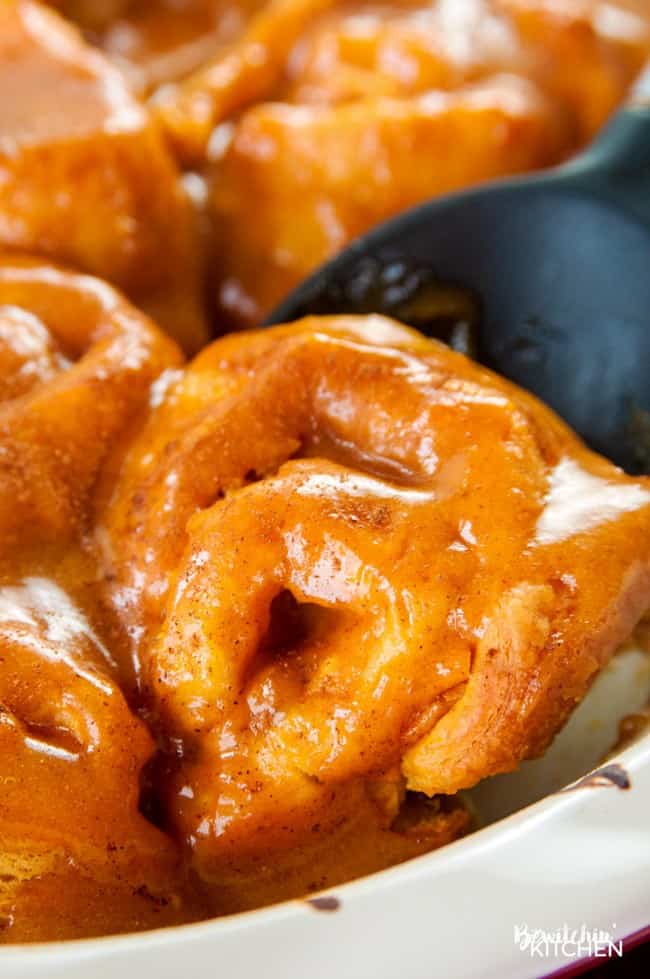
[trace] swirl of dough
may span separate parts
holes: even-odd
[[[61,538],[83,525],[88,495],[108,450],[148,399],[150,385],[162,370],[179,362],[180,356],[173,342],[162,336],[155,326],[104,283],[89,277],[76,275],[31,258],[0,255],[0,538],[5,546],[14,541],[24,545],[26,535],[38,534],[40,543]]]
[[[428,793],[455,792],[542,749],[650,600],[650,484],[627,477],[585,449],[552,412],[525,393],[442,346],[381,317],[338,317],[234,337],[214,343],[160,393],[160,403],[121,463],[119,478],[101,517],[103,558],[110,570],[114,601],[135,637],[145,696],[161,735],[180,759],[165,792],[171,821],[193,848],[201,874],[218,876],[229,862],[298,844],[315,831],[328,833],[363,807],[369,786],[379,780]],[[593,562],[607,556],[607,569],[593,581]]]
[[[0,809],[3,850],[0,860],[0,914],[3,941],[45,940],[145,927],[190,916],[180,893],[177,847],[139,813],[141,774],[155,747],[144,723],[132,713],[120,685],[127,679],[118,668],[119,651],[111,641],[110,625],[93,595],[97,570],[80,545],[91,518],[92,491],[109,449],[136,423],[159,373],[182,360],[176,346],[110,287],[98,280],[68,272],[33,258],[0,255],[0,704],[1,779],[6,788]]]

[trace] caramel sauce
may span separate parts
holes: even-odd
[[[624,98],[650,48],[646,5],[627,0],[601,5],[582,0],[566,11],[538,0],[472,0],[363,4],[319,0],[139,2],[66,0],[53,4],[84,28],[85,37],[33,0],[16,0],[0,8],[0,109],[0,336],[0,940],[12,942],[84,937],[181,923],[311,893],[439,847],[468,831],[472,820],[455,794],[544,750],[598,672],[646,612],[650,598],[650,482],[628,477],[592,453],[537,400],[445,347],[383,316],[319,317],[276,329],[221,338],[191,361],[108,281],[152,315],[190,352],[207,340],[199,232],[178,162],[198,168],[207,182],[214,290],[222,324],[251,325],[307,272],[375,222],[436,193],[555,163],[586,141]],[[395,267],[347,284],[364,314],[381,295],[383,307],[471,353],[478,313],[471,296]]]
[[[433,849],[469,831],[472,820],[455,793],[542,750],[647,607],[650,594],[650,482],[626,476],[587,450],[552,413],[530,396],[433,340],[383,317],[312,317],[291,326],[223,338],[185,366],[176,347],[109,287],[32,259],[0,260],[2,403],[0,407],[0,657],[2,766],[0,903],[5,941],[29,941],[142,929],[255,907],[330,886]]]

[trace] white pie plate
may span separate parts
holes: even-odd
[[[535,956],[515,942],[514,927],[552,932],[560,928],[608,931],[614,940],[650,933],[650,731],[607,762],[618,780],[627,776],[631,787],[623,790],[607,779],[590,780],[605,784],[579,784],[569,791],[555,792],[503,819],[501,814],[565,783],[590,767],[614,741],[618,719],[646,704],[650,690],[650,663],[640,652],[628,652],[614,659],[545,760],[527,765],[516,775],[496,778],[469,795],[485,821],[500,820],[438,851],[376,875],[348,884],[310,901],[293,901],[267,909],[198,924],[134,935],[56,944],[6,947],[0,951],[1,979],[138,979],[191,979],[209,976],[242,979],[412,979],[484,977],[527,979],[585,965],[572,945],[554,951],[540,945]]]

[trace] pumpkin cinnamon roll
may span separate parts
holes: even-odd
[[[154,742],[144,722],[134,713],[132,671],[116,642],[110,614],[97,590],[99,572],[83,540],[90,531],[92,491],[111,448],[126,434],[149,402],[151,386],[161,372],[182,361],[178,348],[107,284],[28,258],[0,255],[0,778],[0,941],[49,940],[152,927],[193,917],[185,896],[178,847],[139,812],[143,771],[154,752]]]
[[[155,747],[146,726],[131,710],[120,688],[116,663],[85,610],[55,578],[53,569],[8,584],[0,583],[0,778],[3,788],[0,804],[0,942],[44,941],[137,930],[190,920],[196,915],[181,872],[180,855],[172,840],[153,826],[140,812],[141,773]],[[62,557],[65,577],[79,589],[90,568],[68,554]]]
[[[181,374],[168,374],[156,405],[127,452],[120,451],[98,520],[109,599],[118,609],[139,665],[142,694],[165,754],[159,788],[167,825],[189,848],[195,869],[229,908],[260,904],[259,880],[269,884],[261,894],[300,893],[314,876],[329,883],[355,875],[355,858],[368,870],[368,853],[350,839],[374,841],[375,868],[436,844],[425,819],[408,817],[414,798],[449,796],[544,750],[603,665],[650,605],[650,481],[630,478],[586,449],[552,412],[531,396],[441,345],[384,318],[338,317],[226,338],[210,346]]]
[[[241,35],[249,19],[264,6],[264,0],[153,0],[101,0],[49,0],[49,4],[79,25],[125,75],[133,88],[140,94],[150,93],[162,85],[179,81],[196,71]]]
[[[34,540],[40,548],[50,541],[61,542],[83,529],[88,517],[88,497],[109,449],[147,402],[150,385],[162,370],[182,360],[178,348],[108,285],[90,277],[77,275],[33,258],[0,254],[0,538],[4,555],[17,543],[20,553]]]
[[[590,140],[622,100],[650,53],[650,13],[621,0],[608,6],[608,16],[601,16],[601,4],[591,0],[561,5],[538,0],[459,0],[376,5],[314,2],[310,18],[305,0],[278,0],[249,24],[247,32],[212,64],[157,100],[159,115],[181,157],[192,162],[207,158],[210,189],[209,215],[212,224],[216,299],[223,323],[230,329],[257,323],[311,271],[377,223],[427,199],[496,178],[557,164]]]
[[[650,21],[644,0],[612,0],[605,11],[599,0],[571,0],[564,5],[542,0],[399,0],[378,6],[362,0],[346,4],[336,0],[274,0],[252,16],[232,43],[176,87],[160,93],[159,115],[182,158],[195,162],[204,153],[214,127],[254,103],[280,101],[335,104],[381,94],[394,97],[434,90],[448,90],[507,71],[528,78],[567,105],[583,138],[589,138],[615,108],[632,80],[642,67],[650,46]]]
[[[154,317],[187,349],[196,350],[209,337],[201,299],[201,273],[194,217],[178,171],[145,107],[136,100],[120,72],[55,13],[30,0],[9,0],[0,6],[0,90],[12,94],[0,100],[0,248],[39,254],[110,281]]]
[[[309,272],[378,222],[424,200],[492,179],[559,164],[592,139],[626,96],[650,54],[650,12],[644,0],[466,0],[392,0],[378,5],[367,0],[151,0],[147,4],[115,0],[97,5],[87,0],[55,0],[55,5],[81,25],[139,94],[149,96],[148,111],[160,126],[174,155],[191,174],[187,182],[200,212],[217,331],[257,325]],[[179,314],[169,295],[174,283],[190,281],[182,220],[170,235],[179,210],[168,201],[151,224],[148,208],[154,187],[169,186],[157,148],[151,158],[161,167],[134,208],[144,256],[137,266],[139,275],[163,283],[161,301],[152,304],[143,288],[116,277],[110,267],[82,266],[110,278],[166,325]],[[130,189],[141,173],[142,153],[119,164],[120,176]],[[145,238],[142,225],[156,227],[165,255]],[[201,342],[200,332],[187,334],[169,326],[189,349]],[[118,241],[130,224],[120,221],[115,236]],[[77,256],[47,252],[77,262]]]

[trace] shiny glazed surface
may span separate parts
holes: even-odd
[[[154,317],[189,350],[195,350],[209,338],[201,298],[201,267],[193,215],[177,169],[145,107],[134,97],[121,73],[59,17],[33,0],[0,3],[0,137],[0,248],[40,254],[111,281]]]
[[[35,0],[6,0],[1,9],[0,77],[16,94],[0,106],[0,245],[39,252],[110,280],[159,321],[191,353],[200,348],[209,333],[256,324],[315,267],[378,222],[428,198],[499,177],[558,164],[588,142],[622,102],[650,53],[650,12],[645,0],[306,0],[55,0],[50,4],[82,29],[83,37]]]
[[[56,269],[41,261],[1,255],[0,260],[0,616],[0,770],[3,788],[0,804],[0,920],[4,940],[30,940],[128,930],[187,919],[177,849],[138,812],[141,771],[154,749],[153,739],[124,696],[127,688],[111,642],[111,612],[100,604],[97,566],[81,544],[88,529],[92,490],[110,448],[146,404],[150,385],[162,368],[180,363],[180,353],[153,325],[103,282]]]
[[[252,325],[260,319],[312,270],[374,224],[428,198],[492,179],[557,164],[590,140],[624,98],[650,51],[650,13],[646,3],[591,0],[557,3],[546,0],[439,0],[435,2],[337,3],[318,0],[278,0],[253,20],[238,42],[174,90],[161,92],[154,104],[180,158],[194,165],[207,155],[214,254],[220,272],[214,290],[223,322],[231,326]],[[294,211],[300,201],[300,221]]]
[[[300,838],[315,822],[338,817],[331,795],[369,778],[404,777],[410,790],[452,793],[543,749],[598,669],[648,603],[650,492],[647,481],[633,482],[584,449],[550,412],[528,396],[461,357],[385,319],[305,320],[293,327],[225,339],[204,351],[168,392],[126,457],[117,489],[100,519],[120,605],[128,594],[134,654],[142,665],[144,695],[164,732],[186,745],[191,759],[179,767],[173,815],[210,871],[245,854]],[[612,579],[592,574],[602,548],[606,548]]]
[[[436,847],[468,830],[468,817],[453,793],[542,750],[650,602],[650,482],[630,479],[588,451],[536,400],[436,343],[381,317],[313,319],[275,330],[223,338],[185,367],[176,348],[106,285],[32,261],[5,257],[0,264],[0,464],[1,587],[0,604],[2,777],[9,788],[0,801],[3,938],[12,941],[134,930],[255,906],[349,879]]]
[[[202,265],[208,265],[218,308],[217,327],[252,324],[309,269],[379,219],[435,193],[558,161],[590,137],[623,98],[650,48],[646,5],[640,1],[440,0],[435,3],[343,4],[318,0],[144,2],[65,0],[52,4],[83,27],[85,36],[34,0],[0,0],[0,91],[0,176],[0,454],[0,940],[11,942],[78,937],[174,924],[303,895],[431,850],[469,831],[471,819],[455,793],[542,750],[650,603],[650,483],[628,478],[589,452],[538,402],[470,362],[386,319],[324,319],[220,340],[187,365],[175,343],[95,273],[122,289],[191,353],[208,337]]]

